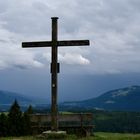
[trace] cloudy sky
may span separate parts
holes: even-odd
[[[25,49],[21,48],[21,43],[24,41],[36,41],[51,40],[51,17],[59,17],[58,23],[59,37],[60,40],[83,39],[90,39],[90,46],[74,47],[59,48],[59,61],[61,65],[60,83],[61,99],[69,100],[76,99],[73,96],[76,91],[78,100],[80,97],[81,99],[93,97],[107,90],[135,84],[140,84],[140,38],[140,0],[85,0],[87,1],[79,0],[63,0],[59,1],[55,0],[26,0],[22,1],[16,0],[0,0],[0,78],[0,89],[15,91],[25,94],[37,95],[38,93],[43,96],[47,91],[47,97],[50,98],[50,77],[49,73],[50,65],[50,48],[43,48]],[[79,89],[85,85],[84,90],[81,97]],[[73,81],[75,77],[78,84],[75,88]],[[66,87],[71,91],[71,95],[64,93],[67,92]],[[94,89],[95,95],[93,92]]]

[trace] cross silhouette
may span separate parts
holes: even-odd
[[[57,75],[59,72],[58,54],[58,46],[81,46],[90,45],[89,40],[74,40],[58,41],[58,36],[57,23],[58,17],[52,17],[52,39],[51,41],[47,41],[31,42],[23,42],[22,45],[23,48],[36,47],[51,47],[52,54],[51,59],[51,90],[52,94],[51,107],[51,130],[54,131],[58,131],[58,116],[57,99],[57,92],[58,88],[57,79],[58,79]]]

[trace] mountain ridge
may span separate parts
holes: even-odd
[[[24,104],[25,103],[32,102],[32,100],[30,98],[23,95],[19,94],[15,92],[6,91],[4,90],[0,90],[0,104],[11,104],[11,103],[15,101],[13,100],[16,100],[21,103]]]
[[[105,110],[122,111],[140,111],[140,86],[134,85],[135,86],[131,86],[123,88],[112,90],[105,93],[95,98],[93,98],[81,101],[75,102],[66,102],[62,105],[67,106],[76,106],[87,109],[98,109]]]
[[[63,109],[63,108],[67,109],[71,109],[80,108],[87,110],[97,109],[100,110],[119,111],[140,111],[140,86],[134,85],[135,86],[131,86],[123,88],[112,90],[109,91],[95,98],[93,98],[81,101],[65,102],[59,104],[59,108]],[[18,101],[21,106],[27,106],[30,104],[31,104],[36,107],[38,106],[43,109],[44,108],[50,107],[50,105],[45,103],[43,99],[41,101],[39,98],[37,99],[13,92],[6,91],[0,90],[0,109],[6,107],[4,106],[9,106],[13,103],[15,99]]]

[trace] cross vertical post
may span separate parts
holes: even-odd
[[[57,122],[58,118],[57,120],[58,113],[57,102],[57,87],[58,89],[57,83],[57,79],[58,67],[57,58],[58,60],[57,55],[57,48],[58,50],[57,45],[57,19],[58,19],[57,17],[53,17],[52,20],[52,48],[51,46],[52,52],[52,56],[51,71],[51,90],[52,94],[51,97],[52,95],[51,99],[52,97],[51,112],[51,120],[52,126],[51,124],[52,128],[51,127],[52,131],[57,131],[58,129],[58,120]]]

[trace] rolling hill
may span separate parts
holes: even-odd
[[[140,86],[130,86],[125,88],[113,90],[105,93],[98,97],[82,101],[74,102],[67,102],[63,103],[63,106],[71,108],[77,107],[81,108],[90,109],[109,110],[118,111],[140,111]]]

